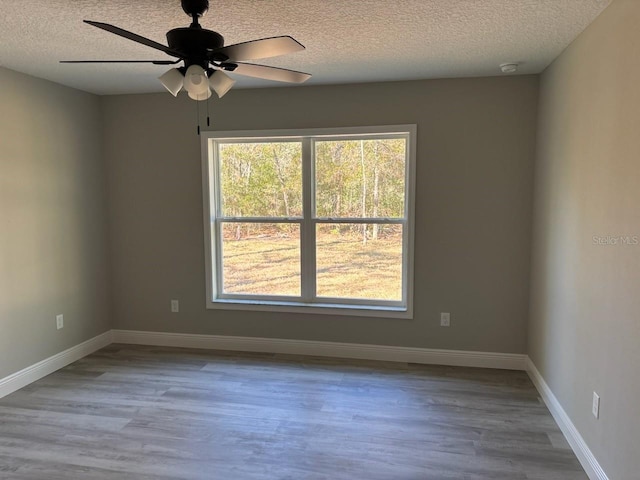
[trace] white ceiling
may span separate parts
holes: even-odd
[[[307,47],[306,51],[265,61],[261,63],[313,73],[313,77],[307,84],[320,84],[499,75],[499,63],[520,62],[520,73],[540,73],[609,4],[610,0],[331,0],[211,0],[209,13],[201,21],[204,27],[220,32],[228,44],[277,35],[291,35]],[[86,19],[110,23],[165,44],[165,32],[172,28],[187,26],[191,22],[182,10],[178,0],[0,0],[0,66],[26,73],[97,94],[117,94],[163,91],[156,78],[170,67],[147,65],[80,65],[58,64],[59,60],[90,59],[168,59],[164,54],[82,23]],[[238,87],[265,87],[283,84],[239,77]]]

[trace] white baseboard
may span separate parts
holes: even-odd
[[[205,335],[119,330],[111,330],[39,362],[0,380],[0,398],[10,394],[112,343],[183,347],[209,349],[305,355],[414,363],[516,370],[525,370],[527,355],[500,353],[434,349],[312,341],[266,338]]]
[[[345,343],[267,338],[188,334],[119,330],[113,330],[113,342],[117,343],[222,350],[243,351],[305,355],[414,363],[516,370],[524,370],[526,366],[526,355],[501,353],[434,349]]]
[[[560,428],[587,474],[591,480],[610,480],[604,471],[575,426],[530,358],[526,357],[526,370],[556,422]]]
[[[15,373],[4,378],[0,379],[0,398],[16,391],[23,387],[44,377],[112,343],[112,331],[108,331],[82,343],[50,357]]]

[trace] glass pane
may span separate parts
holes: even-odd
[[[388,224],[318,224],[317,229],[317,248],[316,252],[317,278],[317,296],[324,297],[402,301],[402,225]]]
[[[353,218],[373,217],[398,218],[404,217],[406,139],[396,139],[319,141],[315,143],[316,207],[316,217]]]
[[[243,294],[300,296],[301,273],[300,268],[300,224],[234,223],[224,223],[222,227],[223,239],[222,251],[223,277],[223,292],[231,294]]]
[[[302,183],[301,142],[273,142],[269,143],[255,143],[219,144],[220,180],[223,216],[232,217],[289,217],[302,215]]]

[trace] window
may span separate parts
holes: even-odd
[[[341,313],[372,316],[412,317],[414,175],[415,167],[415,125],[398,126],[255,132],[203,132],[205,239],[207,254],[207,307],[212,308],[232,308],[323,313]]]

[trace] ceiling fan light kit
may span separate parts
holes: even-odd
[[[248,60],[264,59],[304,50],[306,48],[290,36],[282,36],[266,38],[225,46],[223,36],[217,32],[205,29],[199,24],[199,20],[209,8],[209,0],[181,0],[182,8],[192,19],[190,26],[172,29],[167,34],[167,46],[110,24],[86,20],[85,23],[163,52],[178,60],[93,60],[65,61],[61,63],[149,63],[157,65],[169,65],[183,62],[184,66],[171,69],[159,77],[160,82],[172,95],[177,96],[182,89],[186,90],[189,97],[197,101],[208,100],[214,90],[220,99],[231,89],[235,82],[225,71],[252,77],[292,83],[303,83],[312,76],[306,73],[275,67],[245,63]]]
[[[185,74],[183,88],[190,94],[199,96],[202,95],[209,90],[208,79],[204,70],[200,65],[192,64],[194,65],[189,66]]]
[[[209,84],[211,89],[215,91],[219,98],[222,98],[232,87],[237,82],[223,72],[218,70],[210,73],[209,80]]]
[[[159,77],[161,83],[175,98],[183,87],[184,81],[184,76],[182,72],[177,68],[172,68]]]
[[[183,73],[184,68],[173,68],[163,74],[159,79],[162,85],[175,97],[184,88],[187,92],[189,97],[198,101],[206,100],[211,97],[211,90],[215,91],[218,97],[221,98],[232,88],[236,81],[221,71],[210,69],[206,71],[197,65],[193,65]]]

